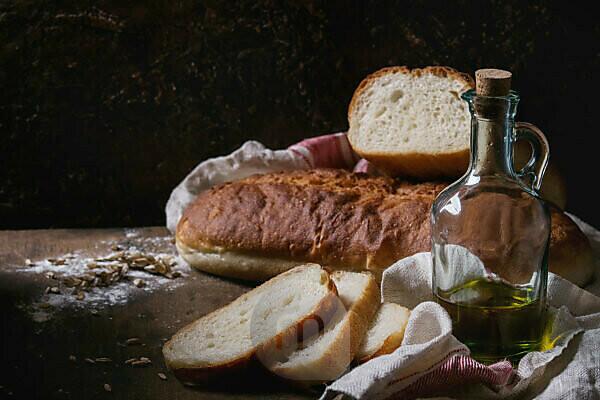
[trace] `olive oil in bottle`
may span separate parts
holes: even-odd
[[[432,261],[432,290],[439,303],[447,310],[452,319],[454,335],[468,346],[476,359],[489,363],[507,358],[515,361],[527,352],[543,348],[546,312],[547,260],[551,224],[548,206],[540,197],[539,192],[549,156],[549,145],[542,132],[532,124],[516,122],[515,118],[519,96],[511,87],[511,72],[493,69],[485,69],[476,71],[476,88],[460,95],[467,103],[471,116],[471,161],[465,175],[441,192],[433,203],[431,214]],[[513,148],[516,141],[528,142],[532,150],[530,160],[519,170],[514,162]]]
[[[485,363],[490,363],[506,357],[515,362],[527,352],[539,350],[545,326],[544,310],[543,302],[533,294],[531,288],[520,288],[500,282],[495,282],[485,279],[475,279],[449,291],[439,291],[437,297],[438,303],[444,307],[449,314],[453,322],[453,333],[458,339],[469,347],[474,358]]]

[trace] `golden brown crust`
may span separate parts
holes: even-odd
[[[411,183],[339,170],[327,169],[266,174],[219,186],[201,194],[186,210],[178,226],[177,240],[194,249],[214,249],[220,247],[241,253],[320,263],[336,269],[371,270],[378,279],[383,270],[397,260],[424,251],[430,251],[430,208],[436,196],[448,183]],[[592,257],[588,240],[572,221],[558,210],[552,210],[552,238],[550,250],[550,269],[569,279],[576,275],[590,278],[589,269],[574,267],[570,270],[568,259],[571,249],[579,249],[582,257]],[[576,284],[583,285],[585,281],[575,278]]]
[[[549,269],[550,271],[563,277],[580,286],[583,286],[591,280],[593,276],[595,262],[588,238],[568,216],[555,207],[551,207],[551,212],[552,226],[549,253]]]
[[[468,167],[470,154],[468,149],[463,151],[433,154],[419,153],[403,154],[401,158],[394,154],[379,153],[373,152],[366,154],[361,154],[360,150],[355,150],[361,157],[369,159],[376,167],[390,176],[406,177],[407,176],[428,176],[432,179],[441,179],[449,177],[458,177],[464,174]]]
[[[266,254],[270,256],[317,262],[338,269],[375,270],[376,275],[396,260],[414,254],[415,250],[422,251],[429,247],[429,210],[434,197],[446,185],[431,183],[417,186],[384,178],[351,173],[341,170],[311,170],[269,174],[251,177],[240,181],[219,186],[202,194],[188,207],[178,225],[177,240],[189,247],[197,249],[221,247],[253,254]]]
[[[350,318],[350,360],[354,359],[360,347],[362,341],[380,305],[380,289],[375,279],[370,279],[368,286],[365,291],[368,301],[357,304],[348,311],[351,313]]]

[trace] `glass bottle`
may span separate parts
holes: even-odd
[[[432,283],[434,296],[452,317],[454,335],[469,347],[474,358],[486,363],[505,358],[517,360],[527,352],[539,349],[545,325],[548,244],[550,233],[550,217],[548,209],[538,193],[549,156],[549,147],[544,135],[534,125],[514,122],[519,95],[510,90],[510,72],[498,70],[479,70],[476,75],[478,88],[467,92],[461,97],[468,102],[471,115],[471,161],[466,174],[439,194],[433,205],[431,215],[433,272]],[[529,141],[533,154],[523,169],[515,172],[513,160],[513,144],[520,139]]]

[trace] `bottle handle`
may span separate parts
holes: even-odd
[[[514,141],[525,140],[529,143],[532,151],[531,157],[525,166],[520,170],[516,172],[516,176],[535,192],[539,192],[549,159],[549,144],[543,132],[533,124],[522,122],[516,122],[514,132]]]

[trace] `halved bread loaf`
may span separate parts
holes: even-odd
[[[345,372],[355,355],[374,315],[380,303],[380,294],[378,285],[370,273],[362,273],[338,271],[332,274],[343,307],[339,307],[334,317],[325,328],[322,334],[304,342],[302,346],[291,352],[287,349],[281,349],[280,353],[269,351],[260,354],[261,360],[269,370],[285,379],[315,383],[333,380]]]
[[[316,264],[307,264],[287,271],[245,294],[226,306],[193,322],[179,331],[163,346],[163,353],[167,365],[181,381],[189,384],[201,382],[238,369],[253,360],[257,352],[263,347],[270,347],[279,342],[296,342],[317,334],[333,316],[338,303],[336,288],[329,273]]]
[[[468,167],[470,135],[470,115],[467,103],[459,97],[462,93],[475,87],[472,78],[449,67],[429,67],[422,69],[410,69],[406,67],[391,67],[382,69],[366,77],[355,91],[348,110],[349,129],[348,137],[354,151],[391,175],[427,179],[461,175]]]
[[[383,303],[379,309],[368,330],[357,354],[356,359],[361,363],[365,362],[378,356],[391,353],[400,346],[403,339],[404,333],[410,314],[410,310],[404,307],[394,303]]]

